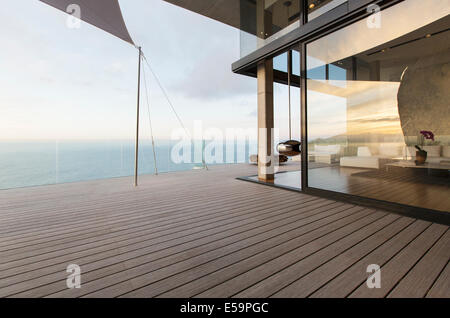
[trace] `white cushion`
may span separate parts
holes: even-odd
[[[385,161],[376,157],[352,156],[354,157],[342,157],[340,160],[340,166],[350,167],[365,168],[370,168],[379,169],[380,167]]]
[[[422,149],[428,152],[427,156],[430,157],[440,157],[441,153],[441,147],[439,146],[424,146]]]
[[[450,146],[442,146],[442,156],[446,158],[450,158]]]
[[[357,154],[358,157],[368,157],[372,156],[371,152],[369,148],[370,147],[358,147]]]
[[[340,152],[341,145],[326,145],[328,146],[315,145],[314,150],[315,153],[319,153],[336,154]]]
[[[322,163],[332,164],[333,163],[337,161],[337,154],[316,154],[315,157],[315,162]]]

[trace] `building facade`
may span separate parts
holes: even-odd
[[[290,106],[300,114],[299,118],[289,120],[288,131],[301,140],[301,159],[297,171],[283,173],[282,180],[296,179],[299,191],[386,209],[412,216],[449,224],[450,198],[449,176],[450,162],[450,14],[450,0],[219,0],[215,1],[165,0],[174,4],[240,29],[241,57],[232,66],[233,72],[257,78],[258,120],[258,176],[253,181],[283,186],[282,182],[277,182],[276,164],[278,156],[274,119],[277,113],[273,106],[282,102],[274,91],[275,86],[288,87]]]

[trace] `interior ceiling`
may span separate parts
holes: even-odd
[[[450,15],[437,21],[389,42],[373,48],[369,50],[356,55],[358,61],[362,61],[368,63],[372,63],[378,61],[382,62],[384,68],[400,66],[409,61],[413,61],[424,56],[433,55],[446,51],[450,48]],[[332,63],[337,66],[348,70],[352,70],[352,62],[350,58]],[[430,38],[425,36],[430,34]]]
[[[450,38],[449,25],[450,27],[450,15],[437,21],[394,40],[372,49],[357,56],[360,59],[369,63],[375,61],[390,61],[407,56],[410,58],[421,57],[445,50],[449,48]],[[428,38],[424,37],[428,34],[432,36]]]

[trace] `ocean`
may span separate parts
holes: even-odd
[[[134,175],[134,156],[135,150],[133,141],[117,141],[46,141],[24,142],[0,142],[0,189],[4,189],[82,181],[129,176]],[[196,148],[192,147],[191,154],[192,161],[188,162],[175,163],[171,158],[171,152],[178,141],[160,140],[155,143],[158,173],[165,173],[192,169],[197,166],[201,166],[201,163],[194,163],[194,149],[200,150],[196,157],[201,159],[201,142]],[[155,166],[151,143],[143,140],[140,144],[139,161],[139,175],[153,174]],[[226,156],[226,146],[223,147],[223,161],[229,163],[246,162],[250,153],[254,153],[257,149],[255,144],[246,142],[244,147],[236,145],[234,149],[234,156]],[[223,162],[210,162],[209,165],[220,164]]]

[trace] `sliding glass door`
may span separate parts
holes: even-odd
[[[306,68],[307,86],[306,95],[308,163],[307,179],[309,187],[428,209],[443,211],[450,211],[449,180],[450,158],[450,48],[450,21],[448,1],[434,1],[406,0],[371,17],[359,21],[307,44]]]

